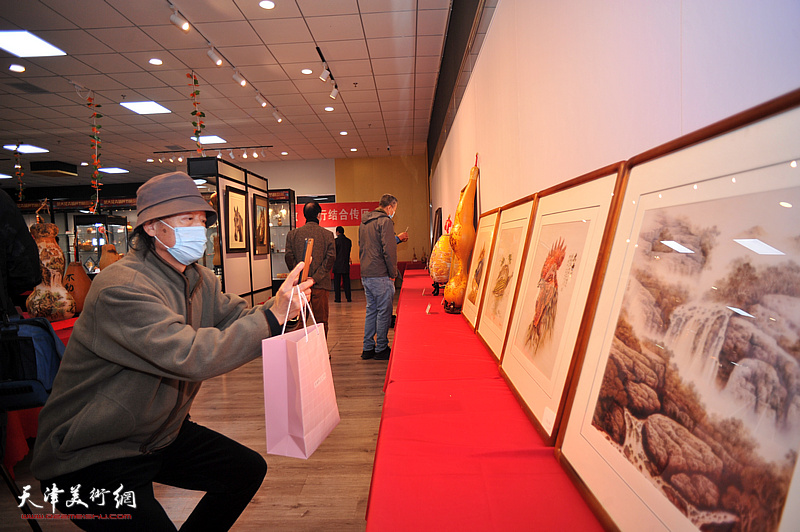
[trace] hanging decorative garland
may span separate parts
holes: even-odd
[[[102,178],[100,172],[101,165],[100,160],[100,150],[101,146],[100,129],[103,127],[97,123],[99,118],[103,118],[101,114],[96,111],[102,105],[94,103],[94,93],[90,91],[87,101],[87,105],[92,112],[91,118],[92,120],[92,134],[90,135],[92,152],[92,174],[91,185],[95,190],[93,205],[89,209],[91,213],[95,214],[98,212],[99,204],[100,190],[102,186]]]
[[[18,151],[20,144],[18,143],[14,151],[15,163],[15,175],[18,181],[18,201],[22,201],[24,198],[23,190],[24,188],[22,178],[24,175],[21,164],[19,151]]]
[[[200,93],[199,86],[199,81],[193,70],[186,75],[191,81],[190,85],[191,89],[190,97],[192,98],[193,110],[191,114],[193,118],[192,124],[194,128],[193,138],[195,139],[197,148],[196,149],[197,153],[202,156],[203,152],[203,148],[200,139],[202,131],[205,127],[203,119],[206,115],[198,109],[200,103],[196,100]]]

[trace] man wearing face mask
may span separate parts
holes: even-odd
[[[175,530],[174,525],[153,495],[153,482],[206,492],[181,530],[228,530],[261,486],[267,467],[261,454],[190,420],[189,409],[204,380],[224,374],[260,356],[262,338],[280,334],[283,321],[299,315],[299,298],[290,294],[304,264],[299,263],[273,299],[251,308],[241,297],[221,292],[220,282],[210,270],[195,263],[205,252],[207,227],[218,217],[186,173],[174,172],[150,178],[137,192],[137,224],[131,239],[131,250],[120,260],[103,270],[94,280],[68,345],[48,403],[42,408],[31,468],[47,498],[64,514],[131,514],[131,519],[114,520],[113,530]],[[108,529],[108,521],[75,518],[73,523],[86,530]],[[298,285],[309,296],[312,279]],[[114,507],[115,495],[121,495],[128,504]],[[105,493],[105,507],[99,505],[98,493]]]

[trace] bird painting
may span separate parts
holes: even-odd
[[[470,285],[470,289],[468,294],[468,298],[471,303],[476,304],[477,294],[480,284],[484,267],[485,251],[485,243],[480,252],[475,270],[473,274],[472,281]]]
[[[563,238],[556,241],[551,248],[544,262],[538,283],[538,295],[536,300],[534,317],[527,329],[525,337],[525,345],[531,348],[535,354],[542,340],[552,335],[554,329],[558,299],[558,270],[562,264],[566,255],[566,248]]]

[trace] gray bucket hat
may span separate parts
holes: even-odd
[[[217,213],[211,205],[204,200],[192,178],[184,172],[173,172],[154,176],[137,189],[137,227],[149,221],[186,212],[204,211],[207,215],[206,227],[211,226],[217,220]]]

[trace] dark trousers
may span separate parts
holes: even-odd
[[[60,491],[56,508],[63,514],[94,514],[94,519],[73,519],[73,523],[85,530],[175,531],[176,527],[154,496],[153,482],[186,489],[206,492],[182,527],[181,531],[222,531],[230,529],[259,488],[266,474],[267,464],[260,454],[220,434],[186,419],[176,440],[166,448],[149,454],[106,461],[63,476],[41,482],[41,488],[45,495],[55,487]],[[78,496],[88,507],[70,501],[73,497],[71,489],[79,485]],[[91,500],[90,495],[104,490],[104,505],[100,506],[101,499]],[[48,501],[42,511],[53,509]],[[116,497],[122,497],[122,502],[118,507]],[[130,519],[119,517],[129,513]]]
[[[343,287],[345,295],[347,301],[351,301],[351,294],[350,273],[334,273],[334,281],[335,301],[337,302],[341,301],[341,288]]]

